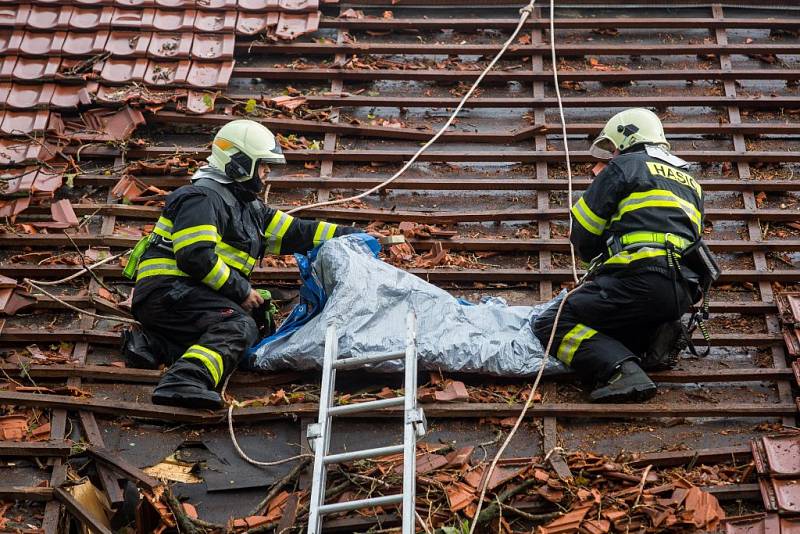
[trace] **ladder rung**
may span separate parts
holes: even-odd
[[[323,505],[319,507],[318,512],[322,515],[333,513],[350,511],[370,507],[382,506],[402,503],[403,497],[402,493],[393,495],[371,498]]]
[[[405,400],[403,396],[393,398],[343,405],[339,405],[328,408],[328,415],[331,416],[357,413],[404,405]]]
[[[360,459],[371,458],[390,455],[404,452],[404,445],[401,444],[370,449],[365,449],[349,452],[340,453],[324,456],[323,461],[326,464],[342,463]]]
[[[350,369],[363,367],[365,365],[396,359],[405,358],[405,352],[400,352],[398,353],[360,357],[354,357],[337,360],[332,363],[332,367],[335,369]]]

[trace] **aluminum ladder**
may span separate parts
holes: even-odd
[[[378,506],[402,504],[402,534],[415,534],[415,516],[416,440],[427,432],[423,409],[417,406],[416,318],[413,312],[409,312],[406,321],[406,351],[382,355],[339,359],[337,331],[334,325],[329,325],[326,334],[318,422],[307,427],[307,438],[315,454],[308,528],[308,534],[320,534],[322,530],[322,520],[324,515]],[[394,454],[403,452],[403,484],[401,493],[340,503],[325,504],[327,465]],[[333,454],[329,454],[330,439],[333,417],[347,414],[364,413],[403,405],[403,421],[404,435],[403,444]],[[336,371],[342,369],[358,369],[367,365],[397,359],[404,359],[404,396],[348,405],[333,405]]]

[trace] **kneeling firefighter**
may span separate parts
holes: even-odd
[[[596,402],[614,402],[649,399],[655,395],[657,388],[644,371],[671,368],[677,361],[677,354],[691,341],[679,318],[707,293],[709,286],[719,277],[719,269],[701,238],[703,229],[703,192],[699,184],[685,171],[689,164],[670,153],[661,122],[655,114],[645,109],[629,109],[612,117],[592,145],[591,154],[601,159],[612,159],[573,206],[570,239],[581,259],[589,264],[587,281],[568,297],[558,322],[551,354],[574,370],[583,381],[593,387],[589,398]],[[558,307],[556,302],[534,322],[534,332],[544,345],[549,339]],[[703,333],[708,336],[696,312],[689,325],[699,322]],[[707,300],[703,298],[703,313],[707,318]]]
[[[200,408],[222,407],[222,399],[216,390],[227,375],[235,369],[246,350],[256,342],[260,330],[251,313],[257,310],[263,319],[265,304],[262,294],[252,288],[248,277],[265,253],[277,254],[304,253],[325,240],[360,230],[323,222],[300,220],[265,205],[259,198],[270,164],[285,164],[285,159],[274,135],[264,125],[248,120],[235,120],[224,125],[215,136],[207,166],[200,168],[188,184],[171,193],[152,234],[138,244],[125,271],[137,279],[131,309],[144,330],[129,330],[123,338],[123,353],[131,366],[156,368],[162,363],[171,365],[153,392],[153,403]]]

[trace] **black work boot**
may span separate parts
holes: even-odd
[[[122,331],[121,351],[127,367],[149,369],[157,369],[161,362],[160,358],[155,354],[151,347],[150,341],[145,332],[137,328],[131,328]]]
[[[179,359],[164,375],[152,393],[152,402],[156,404],[201,409],[220,409],[223,405],[222,397],[212,388],[213,383],[209,373],[201,364],[196,364],[191,360]]]
[[[653,339],[647,351],[642,357],[640,367],[646,371],[660,371],[674,368],[678,361],[678,356],[688,345],[684,334],[683,327],[680,321],[672,321],[660,325],[655,332]]]
[[[620,365],[605,385],[598,387],[591,392],[590,396],[591,402],[607,402],[644,401],[653,397],[656,392],[656,386],[634,360],[627,360]]]

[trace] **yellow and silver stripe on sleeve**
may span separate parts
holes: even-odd
[[[142,261],[138,266],[137,277],[137,281],[152,276],[180,276],[185,277],[189,275],[177,268],[177,263],[175,259],[167,258],[155,258]]]
[[[154,228],[153,232],[158,235],[167,240],[172,240],[172,231],[173,225],[172,221],[161,215]]]
[[[252,271],[256,264],[257,260],[245,252],[223,242],[219,242],[216,246],[215,251],[218,256],[228,265],[238,270],[248,276]]]
[[[607,221],[594,213],[588,206],[583,197],[581,197],[573,206],[571,211],[573,216],[582,227],[589,232],[595,235],[602,235]]]
[[[562,340],[558,348],[557,355],[558,360],[569,366],[573,359],[575,354],[582,342],[594,336],[598,331],[581,323],[579,323],[567,333]]]
[[[265,232],[265,235],[267,239],[267,251],[273,254],[280,254],[282,239],[288,230],[294,219],[292,216],[280,211],[277,211],[268,225]]]
[[[182,356],[182,358],[191,359],[196,359],[203,363],[213,378],[215,387],[217,386],[223,374],[224,370],[223,359],[219,353],[201,345],[192,345]]]
[[[319,222],[314,235],[313,244],[315,247],[327,240],[330,240],[334,236],[337,226],[338,225],[330,223],[324,222]]]
[[[230,276],[230,269],[219,256],[215,264],[209,272],[202,280],[202,282],[214,290],[218,290],[223,286]]]
[[[172,234],[173,244],[173,252],[177,253],[181,249],[199,242],[207,242],[216,243],[221,240],[217,228],[212,225],[198,225],[182,229]]]

